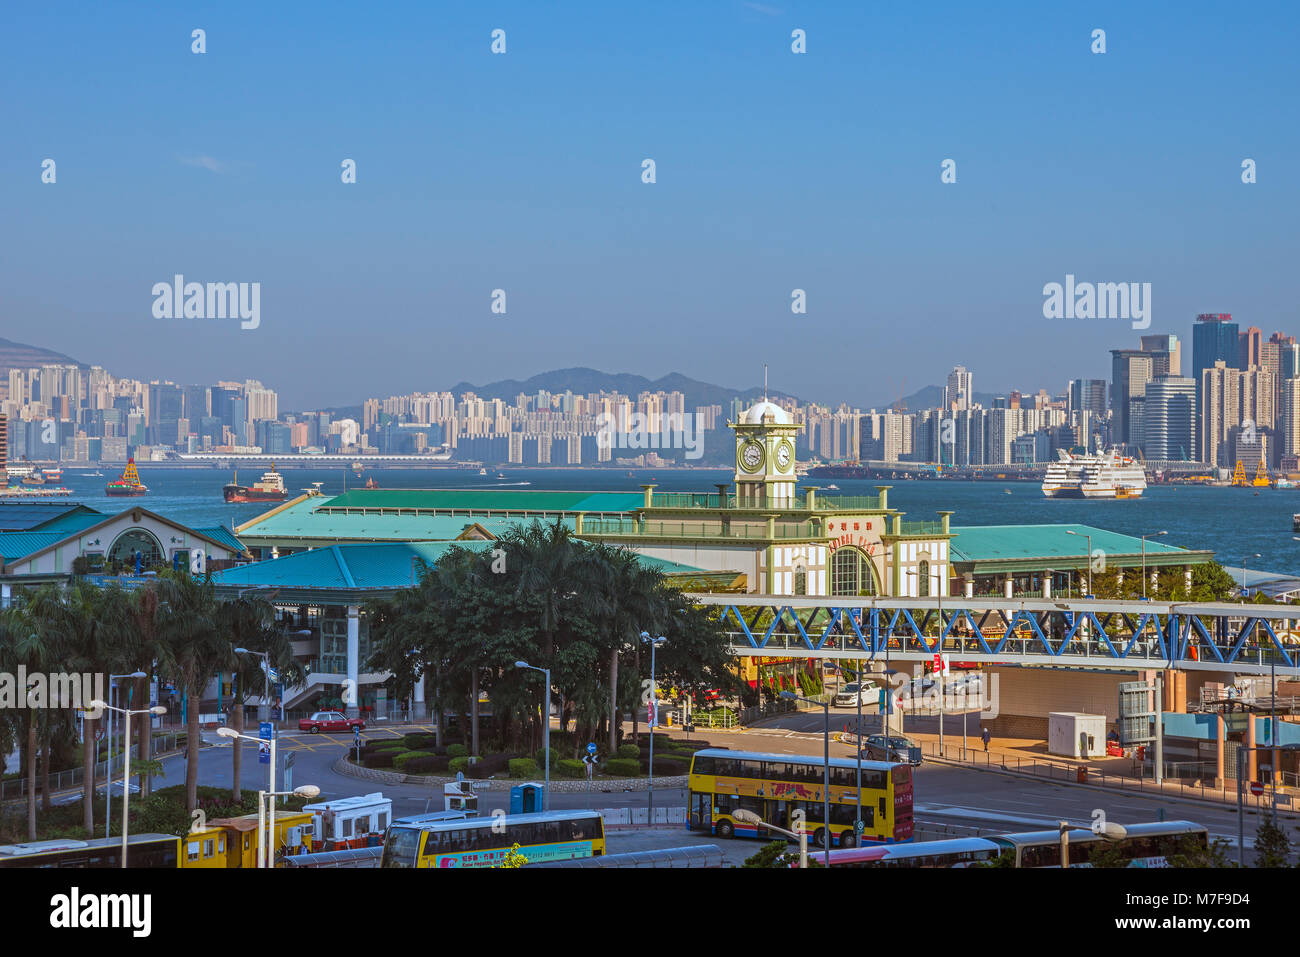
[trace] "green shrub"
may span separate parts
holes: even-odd
[[[508,765],[510,779],[531,779],[539,776],[539,768],[537,762],[530,758],[518,758],[509,760]]]
[[[445,755],[421,754],[405,761],[404,771],[409,774],[430,774],[447,771],[450,760]]]
[[[667,776],[684,775],[688,773],[688,763],[680,758],[668,757],[656,753],[654,761],[654,771],[657,776]],[[639,763],[643,771],[648,771],[649,761],[644,761]]]
[[[465,745],[457,743],[448,746],[446,750],[449,757],[454,758],[458,758],[467,757],[469,753]]]
[[[639,776],[640,766],[637,760],[618,758],[614,758],[606,761],[605,770],[606,775],[618,777],[634,777]]]
[[[419,750],[432,750],[436,739],[434,735],[426,733],[412,733],[404,736],[403,740],[408,748]]]
[[[636,744],[621,744],[616,751],[616,757],[622,759],[637,759],[639,756],[639,749]]]
[[[469,768],[469,760],[467,756],[462,755],[449,758],[448,770],[454,775],[459,772],[467,772]]]
[[[513,758],[521,757],[515,754],[498,753],[481,757],[478,761],[471,765],[467,773],[469,777],[482,780],[507,772],[509,761]]]
[[[382,768],[393,767],[397,759],[408,752],[403,748],[402,750],[382,750],[373,752],[363,756],[362,762],[366,768]]]
[[[392,759],[392,765],[397,771],[407,772],[410,770],[408,766],[409,762],[414,759],[428,757],[435,757],[431,753],[422,751],[413,750],[409,750],[401,753]]]
[[[586,764],[580,759],[561,759],[552,766],[552,771],[557,777],[575,779],[580,779],[586,777]]]
[[[541,748],[536,751],[533,758],[539,767],[544,767],[546,763],[546,748]],[[553,746],[550,750],[550,763],[553,768],[560,759],[560,753]]]

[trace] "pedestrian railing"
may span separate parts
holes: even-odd
[[[687,808],[683,806],[655,807],[652,815],[648,807],[601,809],[600,813],[607,827],[624,827],[641,826],[645,827],[682,825],[687,823]]]
[[[50,773],[49,778],[51,792],[83,786],[84,768],[77,767]],[[25,798],[28,793],[28,778],[24,776],[0,780],[0,802]],[[124,755],[116,754],[112,758],[95,762],[94,777],[96,781],[118,774],[123,769]],[[159,735],[152,738],[151,755],[177,750],[184,733]],[[36,791],[40,794],[42,778],[38,773]],[[133,746],[132,758],[138,760]]]
[[[1207,773],[1199,777],[1181,777],[1168,773],[1177,765],[1185,765],[1189,762],[1167,763],[1162,783],[1156,783],[1152,769],[1134,760],[1132,773],[1095,767],[1082,763],[1074,763],[984,751],[980,742],[976,740],[963,750],[960,744],[945,744],[941,751],[937,742],[926,742],[922,746],[924,756],[976,767],[1013,772],[1055,781],[1118,788],[1191,799],[1211,800],[1234,804],[1238,801],[1238,786],[1231,768],[1225,768],[1225,777],[1216,785],[1213,766],[1204,766]],[[1272,808],[1275,795],[1278,807],[1292,807],[1293,796],[1266,788],[1262,795],[1252,795],[1248,787],[1242,786],[1244,804],[1256,808]]]

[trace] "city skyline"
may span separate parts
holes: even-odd
[[[868,407],[961,362],[1001,389],[1047,386],[1063,356],[1095,357],[1073,374],[1100,377],[1122,320],[1046,320],[1043,288],[1070,275],[1091,283],[1150,283],[1146,331],[1183,333],[1190,315],[1225,308],[1259,328],[1293,326],[1296,314],[1288,277],[1296,243],[1280,210],[1296,205],[1297,131],[1286,123],[1291,8],[1265,3],[1248,19],[1188,8],[1177,18],[1116,5],[1050,8],[1024,18],[940,3],[923,27],[902,11],[788,9],[736,2],[702,10],[683,4],[555,18],[517,3],[480,10],[389,7],[357,30],[343,8],[274,9],[234,6],[197,15],[130,6],[65,18],[52,8],[24,8],[0,42],[14,78],[6,104],[12,141],[26,148],[0,152],[9,228],[0,242],[6,333],[40,327],[48,345],[146,380],[163,365],[180,381],[217,381],[230,373],[277,383],[290,406],[331,405],[342,380],[362,394],[509,378],[576,364],[744,383],[762,366],[789,392]],[[179,275],[202,284],[259,284],[258,327],[210,319],[156,318],[153,289]],[[51,76],[44,68],[49,49],[77,49],[77,68]],[[493,29],[509,37],[506,53],[492,53]],[[193,29],[205,30],[205,52],[191,51]],[[806,53],[792,51],[793,31],[806,33]],[[803,340],[823,347],[803,355],[787,346]],[[493,313],[494,290],[506,293],[506,313]],[[346,160],[355,162],[355,184],[340,179]],[[807,312],[792,312],[792,294],[803,291]],[[1095,52],[1094,29],[1106,31],[1105,53]],[[655,161],[655,182],[643,182],[644,160]]]

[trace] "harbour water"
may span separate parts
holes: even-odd
[[[1300,575],[1300,543],[1292,534],[1291,518],[1300,508],[1300,489],[1209,488],[1192,486],[1150,486],[1140,499],[1113,501],[1045,498],[1036,483],[1012,483],[917,480],[892,483],[888,504],[915,520],[932,519],[937,510],[953,510],[953,525],[1081,523],[1136,536],[1167,530],[1161,543],[1214,551],[1219,562],[1238,569],[1244,560],[1250,569]],[[359,478],[349,470],[290,469],[283,472],[291,496],[319,481],[326,495],[361,486],[370,477],[382,488],[443,488],[565,490],[639,490],[640,484],[655,483],[661,491],[715,491],[714,484],[732,481],[730,470],[634,470],[630,476],[626,469],[534,469],[493,467],[485,477],[467,469],[367,469]],[[103,476],[86,476],[89,469],[65,468],[60,484],[73,490],[72,498],[106,513],[138,505],[193,527],[242,524],[275,506],[267,503],[227,504],[222,500],[222,486],[233,479],[232,471],[212,469],[174,469],[144,466],[140,474],[150,493],[137,499],[109,499],[103,488],[120,470],[102,467]],[[837,489],[823,494],[875,495],[875,481],[839,479]],[[256,479],[262,469],[240,470],[245,483]]]

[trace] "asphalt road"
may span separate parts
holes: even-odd
[[[947,831],[955,836],[971,833],[1055,828],[1060,820],[1089,826],[1099,808],[1109,821],[1126,824],[1157,820],[1162,805],[1167,819],[1188,819],[1207,826],[1212,834],[1236,846],[1237,818],[1233,809],[1015,777],[997,773],[928,763],[917,769],[915,817],[929,834]],[[296,754],[293,783],[319,785],[322,800],[380,791],[393,800],[395,817],[442,807],[442,790],[414,785],[386,785],[338,774],[330,767],[352,743],[351,734],[281,734],[277,750]],[[817,712],[785,715],[778,726],[705,736],[714,743],[734,749],[821,756],[823,749],[823,715]],[[219,738],[221,744],[200,751],[200,784],[230,786],[232,744]],[[591,808],[640,807],[647,803],[646,791],[603,791],[598,780],[590,793]],[[267,767],[258,763],[256,744],[241,741],[244,752],[241,780],[245,789],[265,788]],[[709,838],[683,830],[639,831],[646,841],[665,840],[670,844],[645,844],[652,847],[709,842]],[[683,788],[655,789],[656,806],[684,806],[687,800]],[[550,805],[555,808],[587,808],[587,794],[553,793]],[[479,792],[482,812],[508,808],[509,792]],[[183,755],[165,759],[166,785],[184,782]],[[619,849],[644,849],[626,832],[612,831]],[[394,737],[411,728],[366,730],[364,738]],[[1246,848],[1250,848],[1258,818],[1246,814]],[[752,852],[756,842],[737,840],[739,861]],[[852,748],[832,742],[832,756],[851,756]],[[832,730],[841,729],[844,715],[832,712]],[[1282,814],[1283,823],[1300,823],[1296,815]]]

